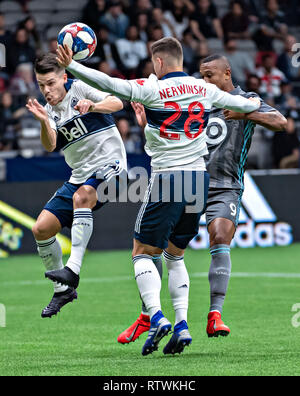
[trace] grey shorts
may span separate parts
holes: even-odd
[[[206,223],[207,227],[214,219],[219,218],[225,218],[231,220],[234,224],[237,228],[239,217],[240,208],[242,193],[240,190],[226,189],[209,189],[206,210]]]

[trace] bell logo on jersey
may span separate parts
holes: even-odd
[[[88,131],[85,126],[83,122],[80,118],[78,118],[73,121],[74,126],[70,129],[68,130],[66,127],[62,127],[57,130],[62,133],[67,140],[68,142],[72,142],[75,139],[77,139],[88,133]]]

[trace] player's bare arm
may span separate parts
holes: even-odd
[[[29,111],[34,115],[36,119],[40,121],[41,127],[41,131],[40,136],[42,144],[47,151],[51,152],[55,149],[56,145],[56,140],[57,138],[55,130],[51,128],[47,112],[45,108],[35,99],[33,100],[29,99],[29,100],[26,106]]]
[[[225,110],[224,111],[225,120],[238,120],[242,119],[252,121],[270,130],[275,131],[280,131],[285,130],[287,123],[286,119],[280,112],[276,110],[264,113],[257,111],[252,112],[247,114],[234,112],[235,111]]]
[[[84,114],[88,112],[96,112],[104,114],[108,114],[113,113],[119,111],[123,109],[123,104],[121,100],[115,97],[110,95],[100,102],[96,103],[88,99],[84,99],[80,100],[74,108],[80,112],[80,114]]]

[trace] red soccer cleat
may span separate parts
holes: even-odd
[[[131,342],[134,342],[139,336],[145,332],[149,331],[150,327],[150,317],[141,313],[137,320],[128,328],[124,331],[118,336],[117,341],[122,344],[127,344]]]
[[[209,337],[213,337],[224,336],[228,336],[230,332],[230,331],[229,327],[224,324],[221,318],[221,314],[217,311],[213,311],[208,314],[208,322],[206,331],[208,336]]]

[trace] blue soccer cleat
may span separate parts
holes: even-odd
[[[171,323],[165,318],[161,311],[158,311],[152,318],[150,323],[150,327],[147,339],[142,349],[142,355],[146,356],[146,355],[150,354],[158,349],[158,345],[162,338],[167,335],[170,331],[172,327]]]
[[[184,351],[185,346],[189,346],[192,342],[192,338],[188,330],[188,327],[186,321],[182,320],[182,321],[175,325],[174,328],[174,332],[170,340],[164,348],[163,351],[164,354],[172,354],[179,353],[179,354]]]

